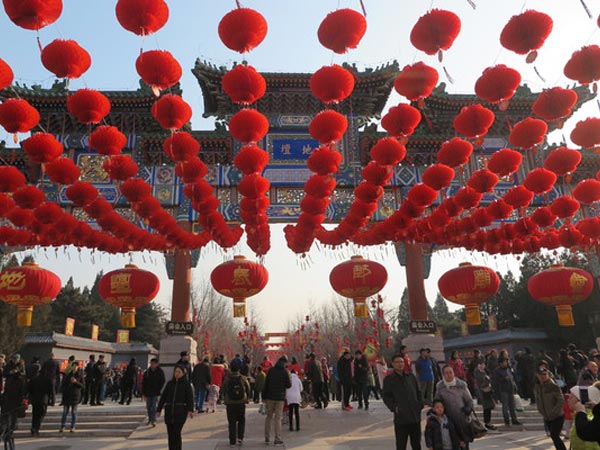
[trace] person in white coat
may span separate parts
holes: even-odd
[[[295,370],[291,370],[291,387],[286,390],[286,400],[288,404],[289,416],[289,427],[290,431],[293,431],[293,418],[295,414],[296,431],[299,431],[300,427],[299,410],[299,406],[301,402],[301,394],[303,390],[303,386],[301,381],[298,376]]]

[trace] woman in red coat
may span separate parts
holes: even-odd
[[[455,376],[464,381],[466,381],[466,375],[463,362],[459,355],[458,351],[453,351],[450,359],[447,364],[452,367],[454,371]]]

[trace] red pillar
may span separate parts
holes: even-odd
[[[415,243],[405,243],[406,268],[406,272],[408,295],[410,320],[428,320],[427,305],[427,300],[425,292],[423,267],[422,258],[422,248],[421,244]]]
[[[191,254],[189,250],[176,249],[174,257],[174,265],[173,288],[171,311],[171,321],[184,321],[186,322],[191,320],[190,307],[191,277]],[[177,223],[185,230],[190,232],[192,224],[188,221],[181,221]]]

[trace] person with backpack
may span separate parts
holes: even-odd
[[[242,445],[245,431],[245,414],[246,404],[249,403],[250,393],[250,386],[247,377],[240,374],[240,363],[234,359],[231,364],[230,371],[225,378],[223,382],[224,400],[227,415],[230,446]]]

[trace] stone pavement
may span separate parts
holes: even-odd
[[[395,449],[392,422],[392,416],[381,402],[374,401],[369,411],[355,410],[348,412],[340,411],[338,402],[334,402],[325,410],[304,409],[300,411],[301,431],[288,432],[288,426],[284,424],[282,437],[286,445],[277,448],[308,450],[334,450]],[[144,422],[127,438],[88,438],[68,433],[62,438],[17,439],[17,450],[166,450],[166,427],[160,422],[156,428],[147,427]],[[227,427],[224,407],[220,406],[215,414],[201,414],[187,421],[183,431],[184,439],[183,450],[218,450],[229,448],[227,436]],[[473,443],[470,449],[511,450],[528,449],[535,450],[550,449],[554,447],[542,431],[515,431],[511,430],[491,434]],[[249,405],[247,412],[246,433],[244,448],[251,449],[266,449],[274,446],[266,447],[263,441],[264,417],[258,414],[258,405]]]

